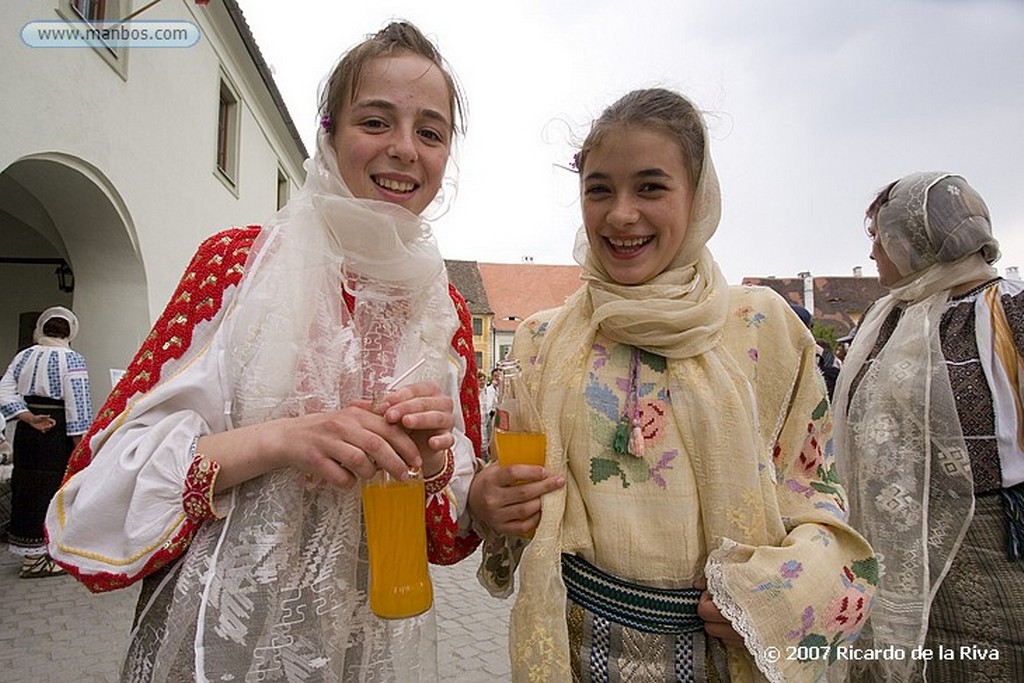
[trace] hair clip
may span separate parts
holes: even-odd
[[[322,129],[326,132],[330,132],[332,122],[330,114],[323,114],[320,118],[320,125]]]
[[[581,171],[581,159],[582,151],[577,151],[573,156],[573,158],[570,164],[571,168],[578,173]]]

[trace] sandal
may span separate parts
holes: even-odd
[[[26,557],[23,563],[19,576],[26,579],[31,578],[41,578],[64,575],[67,572],[62,567],[56,564],[50,556],[45,555]]]

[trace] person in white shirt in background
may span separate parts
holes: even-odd
[[[498,387],[500,386],[502,374],[500,370],[496,368],[491,373],[491,379],[481,393],[481,415],[483,434],[483,442],[485,450],[489,453],[490,440],[493,432],[494,415],[498,401]]]
[[[46,551],[44,531],[45,514],[49,503],[61,484],[72,450],[90,426],[93,418],[90,387],[85,357],[68,346],[78,333],[78,320],[70,310],[59,306],[49,308],[40,315],[35,328],[35,344],[19,352],[14,358],[0,382],[0,410],[5,418],[19,420],[12,446],[17,456],[11,478],[12,501],[8,541],[11,552],[24,558],[20,578],[39,578],[63,574],[64,570],[54,563]]]

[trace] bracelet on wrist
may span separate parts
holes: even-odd
[[[444,490],[450,482],[454,473],[454,455],[452,449],[450,448],[445,451],[445,463],[441,470],[437,473],[424,479],[425,490],[428,497]]]
[[[219,463],[204,456],[197,452],[190,465],[185,478],[185,489],[183,495],[183,506],[185,514],[194,521],[199,522],[219,518],[214,506],[214,489],[217,475],[220,469]]]

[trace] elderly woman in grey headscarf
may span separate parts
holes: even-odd
[[[76,315],[64,307],[56,306],[45,310],[37,320],[34,333],[35,344],[19,352],[14,358],[0,381],[0,410],[5,418],[20,421],[13,442],[15,465],[12,475],[12,507],[9,534],[10,551],[24,558],[20,578],[41,578],[65,573],[47,554],[44,533],[44,520],[48,504],[59,487],[74,446],[92,424],[92,409],[90,387],[85,358],[69,346],[77,334],[79,325]]]
[[[866,212],[880,283],[891,291],[867,311],[844,364],[836,392],[838,459],[850,494],[851,520],[879,553],[884,572],[862,644],[877,651],[893,645],[889,655],[868,664],[874,680],[960,680],[1017,681],[1024,665],[1024,565],[1021,560],[1024,531],[1024,418],[1020,401],[1024,344],[1024,283],[1000,279],[991,264],[1000,256],[985,202],[964,178],[947,172],[914,173],[883,188]]]

